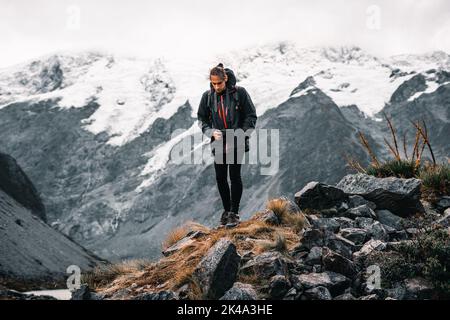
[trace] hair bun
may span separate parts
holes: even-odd
[[[224,68],[224,67],[223,63],[219,63],[217,66],[217,67]]]

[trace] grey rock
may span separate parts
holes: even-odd
[[[239,283],[241,282],[237,282],[218,300],[257,300],[258,298],[257,293],[253,286],[249,284]]]
[[[342,236],[338,235],[334,235],[328,239],[327,240],[325,245],[329,248],[347,258],[347,259],[351,259],[352,255],[353,252],[357,250],[357,246],[351,241],[342,237]]]
[[[194,243],[196,239],[204,235],[205,235],[205,233],[201,231],[192,231],[194,232],[190,232],[184,237],[168,248],[162,251],[162,254],[167,257],[184,248]]]
[[[370,218],[359,217],[355,219],[356,226],[359,228],[366,229],[367,229],[374,223],[374,219]]]
[[[279,225],[280,223],[280,221],[278,217],[272,210],[266,209],[264,213],[259,219],[260,220],[265,222],[271,225]]]
[[[301,246],[309,250],[313,247],[316,246],[323,246],[325,241],[325,232],[322,231],[318,229],[314,229],[308,228],[303,231],[301,242]]]
[[[328,288],[333,296],[339,295],[345,291],[350,285],[350,280],[346,277],[340,274],[334,272],[327,271],[320,273],[314,273],[304,274],[297,276],[298,279],[303,288],[310,289],[315,287],[322,286]]]
[[[80,288],[73,291],[71,296],[71,300],[92,300],[91,293],[91,291],[88,285],[84,284],[80,286]]]
[[[295,194],[295,200],[300,209],[307,209],[305,208],[320,210],[338,206],[347,199],[347,195],[341,190],[335,187],[318,182],[309,182],[303,189],[299,191]]]
[[[385,242],[378,240],[371,239],[363,245],[363,247],[358,251],[353,253],[353,261],[358,262],[366,257],[374,251],[381,251],[385,250],[387,246]]]
[[[358,300],[350,293],[344,293],[344,294],[337,296],[332,300]]]
[[[358,299],[361,300],[380,300],[377,294],[369,294],[371,295],[362,296]]]
[[[350,195],[348,199],[348,203],[350,208],[353,208],[358,207],[362,205],[366,205],[373,210],[375,210],[376,206],[373,202],[367,200],[361,196],[359,195]]]
[[[311,221],[313,228],[320,229],[325,231],[338,232],[340,228],[340,224],[334,219],[336,218],[318,218],[316,219],[312,219]]]
[[[135,297],[134,300],[178,300],[178,296],[175,292],[169,291],[161,291],[159,292],[149,292],[143,293]]]
[[[345,229],[341,229],[340,233],[339,233],[342,237],[351,241],[357,245],[362,244],[366,241],[368,234],[367,230],[359,228],[343,228]]]
[[[289,281],[285,276],[279,275],[275,275],[270,279],[269,290],[269,296],[273,299],[280,299],[284,297],[287,293],[291,287],[291,285]]]
[[[322,260],[322,247],[318,247],[316,246],[312,248],[311,249],[308,255],[305,260],[305,263],[312,266],[316,264],[321,264]]]
[[[450,208],[450,196],[443,196],[437,201],[436,206],[441,212],[447,209],[448,208]]]
[[[355,226],[355,221],[349,218],[345,217],[337,217],[333,219],[339,223],[341,229],[346,228],[354,228]]]
[[[240,261],[240,257],[237,253],[235,245],[230,241],[226,239],[221,239],[212,247],[211,247],[195,269],[193,276],[198,282],[203,292],[204,298],[215,299],[219,298],[230,288],[231,288],[236,278]]]
[[[401,230],[403,227],[404,223],[404,219],[396,215],[395,215],[388,210],[377,210],[375,211],[377,218],[377,220],[383,224],[393,228],[397,230]]]
[[[372,239],[385,241],[389,241],[389,235],[387,230],[386,229],[380,222],[376,221],[373,224],[368,227],[368,229],[367,229]]]
[[[323,251],[323,258],[322,258],[324,270],[329,271],[335,272],[343,275],[349,278],[353,278],[356,273],[356,269],[354,263],[350,260],[339,254],[333,251],[328,248],[324,248]]]
[[[450,208],[445,210],[442,217],[438,219],[435,223],[440,225],[445,228],[446,228],[450,227]]]
[[[412,215],[418,212],[423,212],[424,209],[420,201],[420,194],[421,180],[412,178],[410,179],[404,179],[392,177],[384,178],[379,178],[359,173],[345,176],[336,186],[348,194],[357,194],[362,196],[366,199],[375,203],[378,210],[386,209],[402,217]]]
[[[275,275],[279,275],[288,276],[288,266],[289,262],[285,256],[278,252],[265,252],[261,254],[256,256],[252,260],[248,261],[245,265],[241,267],[240,272],[243,274],[253,274],[259,277],[267,279]]]
[[[376,218],[376,215],[374,211],[366,204],[356,207],[352,208],[346,211],[346,216],[350,218],[355,219],[359,217],[370,218]]]
[[[318,286],[307,290],[303,293],[302,298],[302,299],[307,300],[332,300],[332,296],[330,292],[326,287],[322,286]]]

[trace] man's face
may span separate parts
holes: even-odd
[[[226,88],[227,75],[226,77],[225,75],[225,79],[222,80],[219,76],[213,75],[210,78],[211,83],[214,89],[217,93],[219,93],[223,92]]]

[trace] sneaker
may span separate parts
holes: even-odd
[[[220,220],[220,224],[223,226],[227,224],[228,223],[228,219],[229,215],[230,212],[225,210],[222,214]]]
[[[226,225],[227,228],[231,228],[237,226],[240,222],[240,217],[238,213],[233,212],[229,212],[228,221],[228,223]]]

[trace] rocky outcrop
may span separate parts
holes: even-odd
[[[353,174],[345,176],[336,186],[348,194],[363,196],[366,199],[376,204],[378,210],[386,209],[400,216],[405,216],[412,215],[418,212],[423,212],[424,208],[420,202],[420,191],[421,181],[413,178],[409,179],[404,179],[392,177],[386,178],[377,178],[372,176],[361,174]]]

